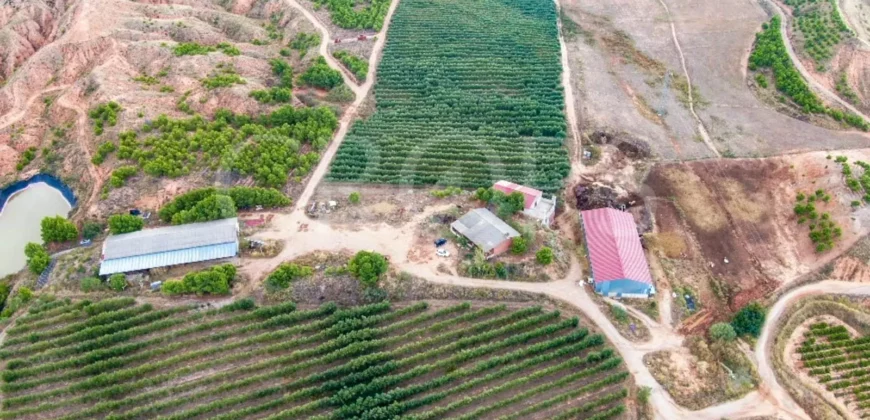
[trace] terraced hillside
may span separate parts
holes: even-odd
[[[369,119],[356,123],[336,155],[328,179],[338,181],[426,185],[435,184],[469,187],[489,186],[494,180],[507,179],[551,191],[559,189],[570,168],[563,142],[566,130],[555,5],[549,0],[446,0],[433,3],[427,0],[402,0],[393,18],[375,86],[376,111]]]
[[[326,419],[565,418],[610,418],[622,414],[627,391],[623,383],[628,375],[615,351],[604,347],[604,338],[578,326],[578,320],[536,307],[509,309],[504,306],[475,306],[466,303],[432,309],[425,301],[394,309],[387,303],[341,309],[332,304],[303,310],[290,303],[258,308],[250,301],[239,301],[219,309],[202,310],[191,307],[156,308],[124,298],[93,302],[52,301],[42,303],[10,327],[0,353],[5,363],[2,373],[2,418],[120,419],[159,418],[173,419],[310,418]]]

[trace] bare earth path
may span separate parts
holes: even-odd
[[[815,92],[822,95],[829,101],[835,102],[855,114],[861,117],[866,121],[870,121],[870,118],[853,106],[838,96],[816,81],[806,69],[795,52],[788,35],[788,24],[789,18],[780,5],[775,1],[772,0],[768,2],[781,18],[780,24],[782,37],[789,56],[791,60],[801,75],[810,85]]]

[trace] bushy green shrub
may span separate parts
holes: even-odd
[[[164,293],[169,295],[194,293],[198,295],[224,295],[229,294],[232,283],[236,275],[236,267],[231,264],[222,264],[205,270],[189,273],[179,280],[169,280],[163,283],[161,289]]]
[[[753,302],[740,309],[734,316],[731,322],[731,325],[737,335],[749,335],[755,337],[759,336],[765,320],[765,309],[757,302]]]
[[[309,49],[317,46],[320,44],[321,38],[319,34],[315,33],[311,33],[299,32],[295,37],[288,45],[291,49],[299,51],[300,57],[304,57]]]
[[[331,89],[343,84],[343,79],[339,71],[331,68],[327,63],[324,57],[320,56],[314,62],[306,71],[299,76],[299,80],[305,85],[325,89]]]
[[[35,274],[40,274],[47,268],[50,263],[50,257],[48,253],[42,245],[31,242],[25,245],[25,255],[27,259],[27,265],[30,271]]]
[[[86,293],[97,291],[103,288],[103,284],[101,280],[96,277],[86,277],[81,280],[80,285],[82,291]]]
[[[139,170],[138,167],[130,165],[125,165],[117,168],[113,171],[109,181],[111,186],[114,188],[119,188],[125,185],[126,180],[133,176],[137,174]]]
[[[554,259],[554,254],[551,248],[547,247],[542,247],[536,254],[536,261],[540,264],[544,265],[548,265],[552,263]]]
[[[527,250],[528,246],[527,241],[522,237],[517,237],[513,239],[510,250],[512,254],[516,255],[520,255],[524,254]]]
[[[313,274],[313,270],[311,267],[300,265],[293,263],[283,263],[265,279],[266,286],[271,290],[287,289],[291,283],[297,279],[307,277]]]
[[[731,341],[735,339],[737,335],[731,324],[719,322],[712,325],[709,330],[709,334],[711,339],[719,341]]]
[[[144,226],[144,221],[140,217],[127,214],[117,214],[109,217],[108,222],[109,228],[111,233],[116,235],[119,234],[129,233],[141,230]]]
[[[348,270],[358,279],[367,286],[376,286],[382,275],[386,273],[388,269],[388,263],[385,257],[379,253],[366,251],[359,251],[348,263]]]
[[[93,239],[100,235],[103,231],[105,227],[103,224],[95,221],[85,221],[82,228],[82,237],[86,239]]]
[[[47,243],[56,242],[64,242],[76,239],[78,235],[78,231],[76,227],[73,223],[61,216],[57,216],[53,217],[46,217],[41,220],[41,235],[43,242]]]
[[[110,276],[108,280],[110,286],[113,290],[118,291],[122,291],[126,288],[127,284],[126,278],[123,273],[115,273]]]
[[[361,200],[361,194],[358,192],[352,192],[351,194],[350,192],[348,199],[351,204],[359,204]]]
[[[349,69],[360,82],[365,81],[368,71],[368,62],[346,51],[339,50],[333,52],[333,56],[336,58]]]

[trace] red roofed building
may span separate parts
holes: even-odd
[[[544,198],[543,193],[539,190],[517,184],[507,181],[502,180],[497,182],[493,185],[493,189],[502,192],[507,195],[517,192],[521,193],[525,197],[523,214],[531,218],[537,219],[545,226],[549,226],[554,222],[556,203],[556,198],[554,195],[551,199]]]
[[[606,296],[629,297],[648,297],[656,292],[633,216],[629,213],[610,208],[602,208],[593,210],[582,211],[581,216],[594,283],[595,291]]]

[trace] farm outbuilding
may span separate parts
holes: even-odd
[[[632,214],[611,208],[603,208],[592,210],[582,211],[581,216],[595,291],[605,296],[628,297],[647,297],[655,293],[655,289],[636,225]]]
[[[524,197],[524,207],[522,214],[530,218],[538,220],[543,226],[550,226],[553,222],[555,217],[556,203],[556,197],[545,198],[542,191],[508,181],[502,180],[497,182],[493,185],[493,189],[500,191],[508,195],[516,192],[521,193]]]
[[[214,221],[151,229],[108,237],[103,245],[99,275],[106,275],[146,270],[155,268],[235,257],[239,250],[239,227],[237,217]]]
[[[478,208],[469,212],[462,217],[451,224],[451,229],[455,234],[463,236],[482,250],[488,259],[509,250],[512,244],[513,238],[520,236],[518,232],[502,220],[485,208]]]

